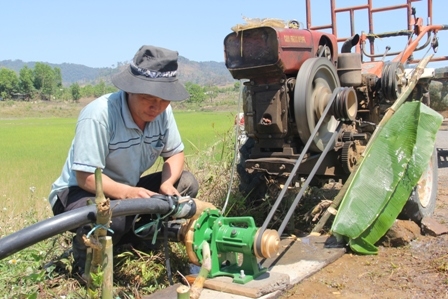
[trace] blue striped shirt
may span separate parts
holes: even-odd
[[[159,156],[168,157],[183,151],[184,147],[170,106],[153,121],[146,124],[144,131],[140,130],[133,120],[127,105],[126,92],[120,91],[115,93],[105,95],[93,101],[82,110],[78,119],[74,138],[60,176],[53,184],[49,199],[52,207],[55,203],[57,193],[68,187],[77,185],[75,171],[94,173],[96,168],[101,168],[104,174],[116,181],[127,185],[134,186],[138,183],[140,176],[154,164]]]

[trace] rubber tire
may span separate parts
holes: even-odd
[[[423,217],[429,217],[433,215],[435,209],[438,189],[438,167],[437,152],[435,149],[431,158],[430,163],[420,179],[418,183],[414,188],[408,200],[402,210],[398,218],[400,219],[413,221],[417,223],[420,223]],[[419,200],[422,193],[421,191],[419,195],[418,189],[423,190],[420,188],[430,188],[425,192],[423,200]],[[421,185],[429,181],[431,182],[425,186]],[[422,202],[426,202],[425,206],[422,205]]]

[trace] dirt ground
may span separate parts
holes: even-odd
[[[448,298],[448,233],[436,237],[421,235],[407,246],[401,247],[384,247],[380,246],[378,255],[371,255],[365,256],[353,254],[349,252],[339,259],[297,285],[282,296],[282,298],[396,298]],[[448,227],[448,170],[445,162],[444,166],[439,166],[438,193],[436,209],[433,218],[443,225]],[[440,130],[448,131],[448,111],[442,114],[446,118]]]

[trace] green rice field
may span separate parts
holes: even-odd
[[[10,223],[9,218],[31,209],[38,211],[37,217],[41,219],[51,215],[47,199],[51,184],[59,176],[74,134],[76,118],[64,118],[32,118],[0,119],[0,199],[4,204],[0,216],[0,224]],[[211,146],[216,146],[233,127],[234,115],[228,112],[191,112],[175,111],[175,117],[185,145],[185,151],[187,158],[195,155]],[[0,236],[12,232],[6,226],[0,225]],[[24,225],[17,223],[19,227]]]

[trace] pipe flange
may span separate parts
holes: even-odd
[[[190,219],[186,224],[182,226],[180,233],[180,240],[183,240],[183,242],[185,246],[186,252],[190,262],[198,266],[201,266],[198,257],[195,252],[194,249],[194,228],[196,223],[196,219]]]

